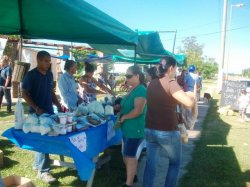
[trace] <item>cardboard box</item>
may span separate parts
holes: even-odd
[[[3,180],[5,187],[35,187],[35,186],[31,180],[27,178],[13,175],[12,176],[8,176],[4,178],[3,179]]]

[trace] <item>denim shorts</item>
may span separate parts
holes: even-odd
[[[143,141],[145,139],[141,138],[123,138],[122,151],[122,155],[125,157],[136,157],[136,156],[138,149]]]

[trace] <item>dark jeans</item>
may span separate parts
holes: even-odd
[[[38,171],[42,173],[47,172],[49,172],[50,168],[50,163],[49,154],[45,154],[37,152],[36,151],[35,156],[34,167],[38,169]]]
[[[11,90],[9,89],[5,89],[4,91],[3,87],[0,87],[0,108],[2,104],[3,97],[4,95],[7,103],[7,111],[10,112],[11,110],[12,101],[11,100]]]

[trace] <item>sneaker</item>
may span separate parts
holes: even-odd
[[[41,173],[39,171],[38,175],[38,179],[39,178],[45,182],[48,183],[52,183],[57,181],[56,178],[54,178],[51,174],[47,172]]]

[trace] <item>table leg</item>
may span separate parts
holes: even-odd
[[[91,176],[87,183],[87,186],[85,187],[92,187],[94,179],[96,168],[94,168],[92,172]],[[93,161],[95,164],[98,160],[98,156],[97,156],[93,158]]]

